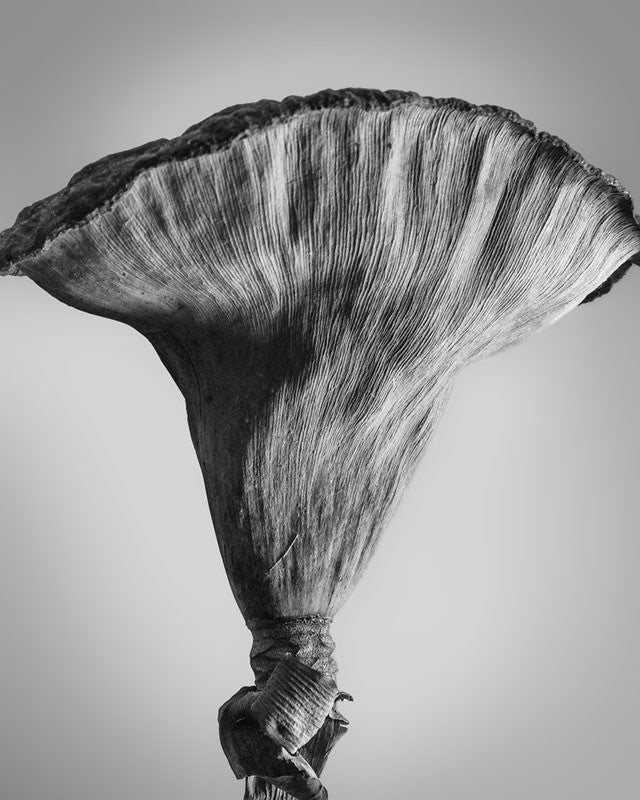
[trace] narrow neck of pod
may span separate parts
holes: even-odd
[[[249,619],[246,624],[253,634],[253,643],[250,653],[250,661],[255,677],[256,688],[262,689],[278,663],[292,656],[306,666],[316,670],[329,678],[335,678],[338,670],[333,656],[335,645],[330,633],[331,618],[316,615],[308,617],[272,619]]]

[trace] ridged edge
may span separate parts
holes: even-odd
[[[20,212],[13,226],[0,233],[0,274],[19,274],[19,261],[35,254],[49,241],[68,229],[82,225],[90,215],[108,208],[131,184],[144,171],[169,162],[184,160],[210,152],[223,150],[241,137],[298,114],[333,108],[347,108],[356,107],[373,110],[384,110],[403,104],[414,104],[437,108],[444,107],[476,114],[486,114],[499,116],[520,127],[538,141],[558,149],[616,193],[632,214],[633,200],[617,179],[592,165],[563,140],[545,132],[537,132],[532,122],[523,118],[514,111],[493,105],[477,105],[455,98],[434,98],[407,91],[346,88],[339,90],[324,90],[305,97],[293,95],[278,101],[265,99],[255,102],[228,107],[190,127],[180,136],[170,140],[158,139],[138,147],[107,156],[87,166],[74,175],[64,189],[27,207]]]

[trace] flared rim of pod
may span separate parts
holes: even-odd
[[[629,214],[633,215],[633,202],[629,194],[615,177],[590,164],[583,156],[558,137],[536,129],[535,125],[515,112],[495,105],[478,105],[456,98],[435,98],[410,91],[346,88],[339,90],[326,89],[307,96],[289,96],[280,101],[265,99],[255,102],[230,106],[187,128],[183,134],[172,139],[157,139],[137,147],[109,155],[83,168],[72,177],[67,186],[60,191],[24,208],[19,214],[13,226],[0,233],[0,274],[20,274],[20,261],[38,253],[44,245],[66,230],[80,226],[97,213],[107,209],[128,189],[138,176],[146,171],[167,163],[186,160],[208,153],[222,151],[239,139],[272,125],[306,113],[337,108],[356,108],[381,112],[403,105],[450,109],[465,112],[471,115],[492,115],[513,123],[545,147],[557,149],[616,194]]]

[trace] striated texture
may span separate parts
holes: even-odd
[[[172,141],[162,140],[99,161],[78,173],[65,190],[22,211],[13,228],[0,235],[0,272],[26,275],[68,305],[131,324],[149,339],[185,396],[191,433],[202,470],[220,550],[236,600],[254,634],[252,657],[257,687],[238,692],[220,711],[221,740],[236,776],[247,777],[247,798],[326,798],[317,776],[346,723],[336,711],[335,663],[328,624],[359,579],[400,496],[436,426],[457,375],[466,364],[505,349],[608,290],[640,256],[640,229],[629,197],[616,180],[592,167],[567,145],[507,110],[404,92],[351,89],[232,107],[211,117]]]
[[[338,694],[337,685],[332,678],[304,664],[294,657],[288,657],[278,662],[271,674],[264,688],[258,695],[252,706],[252,713],[264,733],[291,753],[295,753],[317,733],[332,709]]]
[[[334,679],[338,669],[333,657],[335,645],[330,634],[330,618],[316,617],[272,620],[250,619],[246,623],[254,635],[250,657],[258,691],[227,704],[221,727],[221,740],[237,778],[252,773],[247,782],[246,800],[253,798],[285,798],[282,782],[274,783],[272,777],[282,771],[283,760],[290,773],[297,770],[298,787],[296,797],[325,797],[323,787],[317,781],[331,749],[347,729],[348,721],[335,707],[339,701],[353,699],[348,693],[338,692]],[[260,766],[253,771],[241,765],[254,757],[259,752]],[[269,742],[269,751],[264,749],[264,734]],[[296,760],[292,761],[283,750],[290,754],[296,753]],[[296,673],[301,674],[302,680],[295,680]],[[273,750],[274,743],[283,749]],[[246,712],[248,702],[252,709]]]
[[[240,137],[296,114],[331,108],[389,109],[404,103],[420,104],[424,106],[453,108],[471,113],[482,113],[500,116],[520,126],[538,140],[562,151],[586,171],[619,191],[632,212],[634,206],[628,193],[616,178],[593,166],[561,139],[544,132],[537,132],[532,122],[521,117],[514,111],[491,105],[476,106],[461,99],[422,97],[415,92],[349,88],[340,90],[325,90],[306,97],[289,96],[281,101],[267,100],[231,106],[188,128],[182,135],[171,140],[159,139],[131,149],[110,155],[85,167],[73,176],[65,189],[23,209],[12,228],[0,235],[0,274],[19,274],[19,259],[38,251],[46,241],[68,228],[82,223],[88,215],[112,202],[142,172],[160,164],[186,159],[208,152],[220,151]],[[582,302],[587,302],[607,292],[626,272],[628,264],[609,278]]]
[[[290,654],[279,661],[262,688],[244,687],[233,695],[220,709],[218,717],[221,744],[236,778],[247,778],[246,797],[286,797],[290,795],[301,800],[319,800],[328,796],[318,778],[333,746],[346,730],[347,720],[336,708],[336,702],[352,697],[338,690],[334,679],[312,668]]]

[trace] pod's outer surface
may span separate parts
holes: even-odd
[[[586,298],[640,250],[640,234],[627,193],[558,140],[540,133],[512,112],[398,92],[343,91],[226,109],[172,141],[160,140],[84,168],[62,192],[26,210],[0,240],[1,270],[25,274],[66,303],[131,324],[148,335],[184,392],[224,562],[239,605],[248,617],[333,616],[362,572],[379,535],[444,406],[454,376],[465,363],[504,348],[553,321]]]

